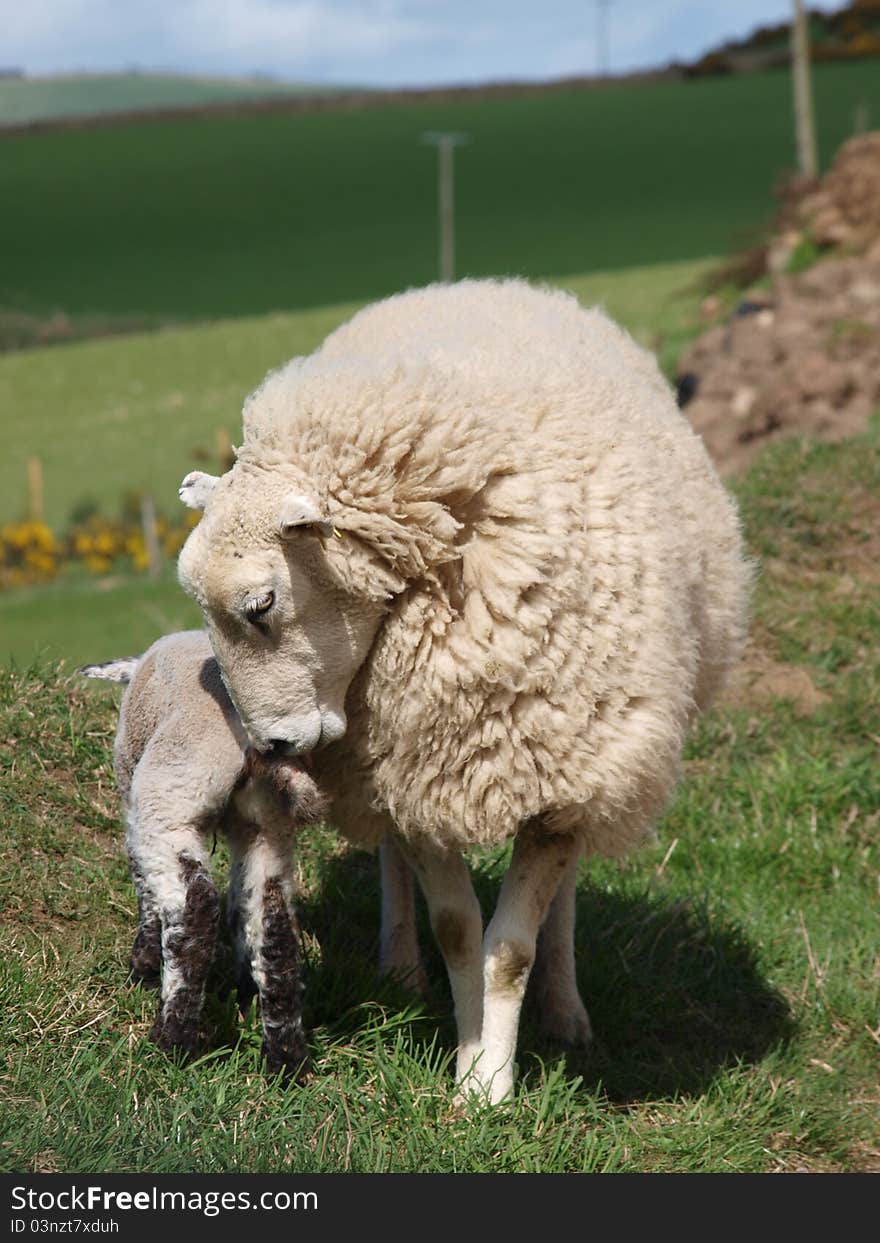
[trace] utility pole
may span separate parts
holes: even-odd
[[[796,138],[799,170],[803,176],[812,179],[818,175],[818,163],[810,72],[809,31],[809,14],[804,10],[803,0],[793,0],[794,11],[792,27],[792,60]]]
[[[438,147],[438,159],[439,280],[451,283],[455,278],[454,170],[454,148],[469,142],[469,136],[464,133],[430,131],[422,134],[422,142]]]
[[[597,71],[599,77],[607,77],[609,68],[608,55],[608,16],[611,0],[595,0],[597,11]]]

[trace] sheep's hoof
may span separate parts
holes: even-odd
[[[384,978],[390,979],[419,997],[427,997],[428,989],[428,979],[426,971],[420,962],[414,965],[410,964],[402,965],[380,963],[380,975]]]
[[[540,1026],[543,1037],[554,1043],[567,1047],[587,1049],[592,1044],[593,1036],[592,1028],[588,1013],[580,999],[564,1008],[543,1008],[541,1015]]]

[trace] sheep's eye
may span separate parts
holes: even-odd
[[[258,621],[264,617],[273,606],[275,599],[274,592],[268,591],[252,598],[247,601],[244,607],[245,614],[249,621]]]

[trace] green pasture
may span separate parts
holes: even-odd
[[[458,275],[517,273],[531,277],[677,261],[726,252],[741,234],[760,225],[772,210],[771,189],[779,174],[794,163],[790,76],[785,70],[725,79],[634,84],[454,103],[438,102],[292,115],[228,116],[6,137],[0,161],[0,228],[7,242],[0,274],[0,308],[27,313],[169,318],[239,316],[362,300],[431,280],[436,276],[436,151],[420,141],[424,130],[455,130],[471,136],[456,154]],[[852,131],[857,104],[880,117],[880,77],[874,61],[817,67],[814,75],[822,164]]]
[[[131,72],[116,74],[83,74],[0,80],[0,125],[18,125],[30,122],[148,109],[188,107],[321,92],[321,87],[275,81],[269,78],[216,78],[169,74]]]
[[[67,676],[46,662],[0,675],[0,1160],[6,1171],[297,1172],[705,1172],[876,1171],[880,1166],[877,877],[880,774],[876,759],[880,694],[880,585],[864,568],[875,554],[880,424],[855,441],[826,447],[790,442],[772,449],[737,486],[752,550],[761,562],[750,658],[815,694],[775,698],[747,681],[703,721],[688,749],[681,789],[659,827],[659,841],[624,863],[590,863],[577,892],[579,979],[597,1034],[591,1053],[564,1052],[539,1040],[533,1008],[524,1015],[515,1101],[466,1113],[452,1101],[453,1033],[444,971],[423,921],[431,986],[424,1002],[376,978],[379,912],[376,864],[322,827],[301,835],[301,910],[308,964],[307,1013],[315,1074],[303,1087],[286,1087],[261,1072],[256,1018],[239,1023],[219,962],[208,1001],[206,1054],[189,1067],[173,1063],[145,1040],[156,999],[128,982],[126,962],[136,919],[111,768],[117,691]],[[486,913],[494,902],[506,855],[497,850],[473,857],[476,887]]]

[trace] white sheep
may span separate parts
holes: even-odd
[[[114,755],[115,770],[126,816],[126,848],[138,900],[138,927],[131,958],[132,976],[149,985],[161,983],[161,1000],[150,1038],[162,1048],[191,1054],[198,1048],[205,986],[218,935],[220,898],[211,875],[209,855],[217,832],[226,834],[232,858],[227,910],[235,944],[239,1005],[247,1005],[255,991],[259,997],[265,1055],[269,1069],[299,1076],[307,1070],[308,1056],[303,1026],[300,937],[294,906],[293,842],[297,827],[321,820],[326,806],[312,779],[294,758],[268,760],[248,748],[246,737],[224,687],[204,631],[175,633],[158,640],[139,658],[86,666],[80,671],[86,676],[128,683],[121,705]]]
[[[333,799],[331,818],[352,840],[369,845],[387,836],[397,842],[419,877],[448,970],[458,1026],[458,1080],[496,1102],[511,1092],[519,1014],[542,923],[552,922],[549,953],[565,964],[543,1002],[570,1015],[570,1029],[587,1032],[570,953],[574,877],[582,851],[620,857],[644,841],[675,785],[685,731],[737,659],[744,639],[750,582],[736,510],[652,357],[600,311],[582,309],[572,297],[511,281],[467,281],[400,295],[365,309],[314,352],[271,374],[244,406],[244,445],[232,470],[220,479],[188,475],[181,496],[206,510],[180,555],[179,580],[201,605],[214,651],[248,737],[261,752],[301,754],[320,747],[321,783]],[[486,933],[462,851],[512,839],[514,853]]]

